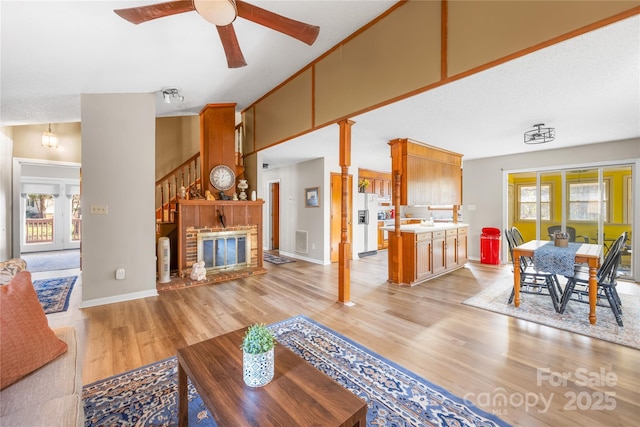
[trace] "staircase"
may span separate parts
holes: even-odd
[[[181,196],[182,186],[187,199],[192,198],[195,194],[202,195],[202,175],[200,157],[200,153],[198,152],[166,175],[156,182],[156,238],[168,236],[176,227],[176,221],[177,201]],[[236,175],[236,179],[242,179],[244,175],[244,171],[243,158],[241,152],[236,152],[236,164],[235,169]]]
[[[190,158],[156,182],[156,224],[172,224],[175,220],[176,204],[183,187],[188,199],[191,194],[199,191],[201,187],[200,152],[198,152]]]

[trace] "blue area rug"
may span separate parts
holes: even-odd
[[[503,421],[419,377],[403,368],[304,316],[298,316],[269,326],[279,342],[367,402],[368,406],[367,427],[390,426],[508,426]],[[177,424],[177,360],[174,357],[116,376],[83,387],[83,397],[86,420],[85,426],[168,426]],[[216,426],[194,387],[189,382],[189,425]]]
[[[19,256],[27,262],[27,269],[32,273],[36,272],[51,271],[80,268],[80,249],[72,249],[70,250],[65,250],[45,252],[23,253]]]
[[[69,301],[77,276],[70,276],[68,277],[34,280],[33,285],[39,300],[46,314],[49,314],[66,311],[68,309]]]

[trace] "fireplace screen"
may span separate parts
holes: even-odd
[[[226,231],[222,232],[199,233],[197,240],[198,248],[197,257],[198,261],[205,261],[205,269],[224,269],[243,268],[247,266],[250,254],[249,241],[247,232]]]

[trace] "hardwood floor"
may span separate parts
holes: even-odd
[[[614,426],[637,426],[640,413],[640,351],[460,304],[503,277],[512,277],[510,266],[492,266],[471,262],[464,268],[412,288],[400,288],[386,283],[386,250],[376,255],[352,261],[351,298],[355,306],[346,306],[337,302],[337,265],[320,265],[299,261],[278,266],[265,263],[269,273],[218,284],[200,286],[162,293],[155,297],[73,311],[52,323],[70,323],[79,329],[84,353],[83,379],[86,384],[175,355],[177,349],[256,322],[271,323],[300,314],[310,317],[434,383],[514,425],[533,426]],[[623,293],[640,294],[638,283],[619,284]],[[588,376],[590,385],[580,384]],[[570,376],[564,382],[561,374]]]

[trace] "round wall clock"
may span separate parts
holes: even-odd
[[[213,186],[218,190],[225,191],[231,188],[235,185],[235,174],[232,169],[225,165],[218,165],[211,169],[210,174],[210,181]]]

